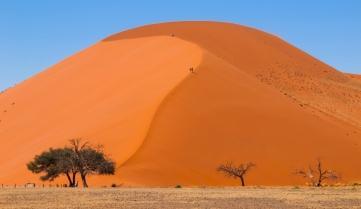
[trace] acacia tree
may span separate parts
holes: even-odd
[[[65,175],[69,182],[70,187],[76,187],[76,177],[77,171],[74,152],[70,149],[66,148],[62,148],[54,149],[50,148],[49,150],[35,156],[33,161],[32,161],[27,164],[27,168],[32,172],[37,174],[42,173],[46,173],[39,178],[44,181],[52,181],[61,175]]]
[[[217,169],[217,171],[224,173],[226,176],[234,178],[239,178],[242,186],[245,186],[245,176],[251,168],[255,166],[255,164],[251,162],[245,163],[243,163],[237,166],[232,163],[234,162],[228,162],[224,164],[221,164]]]
[[[115,162],[105,155],[101,146],[94,148],[87,142],[81,144],[81,139],[74,139],[70,141],[71,147],[60,148],[56,149],[51,148],[47,151],[35,156],[33,161],[32,161],[27,164],[27,168],[32,172],[37,174],[44,173],[44,175],[40,177],[41,180],[46,181],[51,181],[64,174],[69,182],[69,187],[75,187],[79,184],[76,181],[77,174],[79,173],[84,187],[88,187],[87,181],[86,177],[93,174],[104,175],[113,175],[115,172]]]
[[[71,148],[76,156],[77,168],[80,174],[83,185],[83,187],[88,187],[87,176],[95,174],[100,175],[114,175],[115,171],[115,162],[104,154],[103,150],[101,146],[94,148],[87,142],[82,143],[82,139],[70,139]]]
[[[61,171],[64,171],[67,178],[69,182],[69,186],[72,187],[77,187],[78,184],[76,180],[76,176],[79,171],[78,172],[77,163],[77,159],[75,154],[71,149],[64,147],[66,148],[62,148],[61,157],[58,163],[58,166]]]
[[[336,180],[340,178],[340,177],[335,171],[323,168],[323,164],[321,160],[317,158],[317,162],[315,166],[309,166],[308,169],[302,169],[296,170],[295,174],[300,176],[308,180],[312,185],[317,187],[321,187],[324,181],[327,180]]]

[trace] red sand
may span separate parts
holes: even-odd
[[[71,57],[43,72],[0,94],[0,164],[1,168],[0,183],[22,183],[35,181],[38,177],[26,170],[25,164],[36,154],[47,148],[66,145],[68,139],[78,137],[86,138],[94,144],[101,143],[119,165],[115,176],[90,179],[90,184],[102,185],[112,183],[153,186],[184,185],[231,185],[239,182],[224,177],[215,170],[219,163],[229,160],[237,162],[252,161],[258,165],[247,177],[248,184],[280,185],[297,184],[304,182],[291,174],[295,169],[307,165],[320,156],[327,166],[341,172],[344,182],[361,180],[361,120],[361,80],[359,76],[344,74],[319,61],[276,37],[254,29],[232,24],[208,22],[179,22],[145,26],[114,35]],[[194,74],[189,71],[190,67],[195,69]]]

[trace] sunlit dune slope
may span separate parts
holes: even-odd
[[[25,163],[30,160],[35,154],[51,146],[62,146],[68,143],[69,139],[77,137],[86,138],[94,144],[101,143],[117,162],[122,162],[131,156],[138,148],[143,141],[157,108],[167,94],[188,75],[188,70],[190,66],[196,67],[200,63],[202,54],[200,48],[193,44],[175,38],[165,37],[154,37],[128,40],[110,43],[106,42],[99,43],[73,56],[2,94],[0,98],[0,135],[1,141],[0,160],[1,170],[0,179],[4,181],[22,182],[34,179],[32,174],[25,170]]]
[[[133,185],[164,186],[179,184],[190,185],[228,185],[239,183],[216,172],[216,166],[225,161],[243,162],[251,161],[257,164],[246,180],[251,184],[281,185],[302,183],[300,179],[291,174],[295,169],[307,165],[320,156],[327,166],[341,172],[344,182],[361,180],[361,142],[361,81],[357,75],[348,75],[334,69],[276,37],[254,29],[232,24],[208,22],[179,22],[145,26],[114,35],[75,55],[10,89],[0,95],[0,162],[1,168],[0,181],[7,183],[20,183],[35,181],[37,177],[26,171],[25,164],[37,153],[51,146],[64,146],[69,138],[79,137],[86,138],[94,144],[101,143],[119,165],[115,177],[93,178],[90,183],[101,185],[115,182]]]

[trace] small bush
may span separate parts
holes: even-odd
[[[182,186],[180,185],[176,185],[175,188],[182,188]]]
[[[113,184],[112,182],[111,187],[114,188],[118,187],[118,185],[114,183]]]
[[[351,185],[353,186],[361,186],[361,183],[357,182],[356,182]]]

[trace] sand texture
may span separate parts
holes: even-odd
[[[303,180],[291,174],[295,169],[307,166],[320,156],[326,166],[340,172],[343,182],[361,181],[361,76],[342,73],[289,44],[277,37],[255,29],[227,23],[203,22],[178,22],[151,25],[129,30],[109,37],[13,87],[0,94],[0,183],[12,184],[16,183],[37,182],[38,177],[26,170],[25,164],[36,154],[50,147],[64,146],[69,139],[82,137],[94,144],[103,144],[107,153],[116,160],[118,166],[116,176],[93,178],[88,182],[92,185],[108,185],[112,183],[142,186],[205,185],[238,185],[238,180],[229,179],[216,172],[216,166],[226,161],[242,162],[251,161],[257,165],[247,177],[247,183],[254,185],[279,185],[304,184]]]
[[[88,208],[97,209],[101,209],[105,208],[110,209],[161,209],[166,208],[189,209],[217,209],[221,208],[234,209],[361,209],[361,189],[349,187],[313,189],[311,188],[266,188],[247,188],[243,189],[237,188],[187,188],[179,189],[163,188],[145,189],[141,188],[133,189],[124,188],[118,189],[89,189],[85,190],[77,189],[0,189],[0,208],[5,209],[47,209],[51,208],[64,209],[84,209]]]

